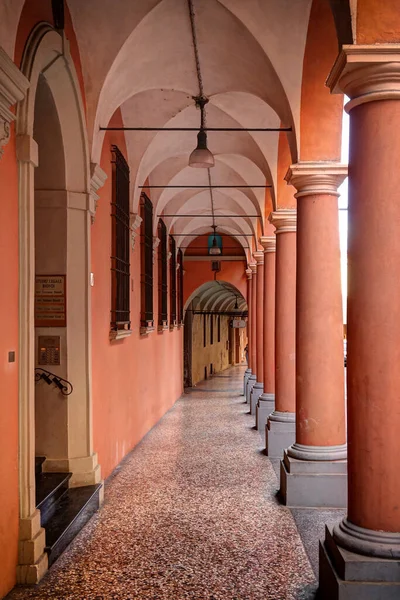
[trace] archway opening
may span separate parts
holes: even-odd
[[[246,301],[240,291],[232,284],[224,281],[214,280],[206,283],[197,288],[188,299],[185,312],[184,361],[184,387],[192,387],[201,381],[219,373],[231,366],[245,364],[245,347],[247,343],[247,318],[248,310]]]

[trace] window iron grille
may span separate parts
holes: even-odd
[[[140,209],[142,221],[141,224],[141,313],[141,327],[146,328],[150,328],[154,326],[153,317],[153,237],[152,233],[153,213],[153,209],[152,202],[145,193],[141,193]]]
[[[112,295],[111,308],[111,330],[130,329],[130,229],[129,192],[130,188],[129,167],[123,155],[116,145],[111,145],[112,157],[112,194],[111,211],[112,233],[111,272],[111,291]]]
[[[158,237],[160,241],[158,248],[158,316],[159,326],[162,327],[167,325],[168,319],[168,294],[167,271],[168,264],[167,263],[167,230],[164,223],[160,218],[158,225]]]
[[[176,243],[174,238],[170,235],[170,250],[171,254],[170,265],[170,326],[176,325],[177,315],[177,304],[176,281]]]

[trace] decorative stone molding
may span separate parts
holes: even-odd
[[[352,99],[344,107],[348,113],[355,107],[368,102],[381,100],[400,99],[400,44],[377,44],[375,45],[344,45],[328,77],[326,84],[330,89],[332,93],[343,93]]]
[[[344,518],[339,524],[334,527],[333,534],[335,540],[340,546],[349,550],[354,553],[379,558],[400,560],[400,534],[389,532],[372,530],[358,526],[349,521],[348,518]]]
[[[274,236],[263,236],[259,238],[259,243],[263,246],[264,250],[264,254],[267,253],[272,253],[276,252],[276,237]]]
[[[252,275],[256,275],[257,269],[257,264],[255,263],[249,263],[249,268],[251,269]]]
[[[130,219],[131,241],[132,250],[134,250],[135,245],[136,237],[138,234],[137,230],[140,226],[143,219],[137,214],[132,214],[131,212]]]
[[[251,280],[252,278],[252,270],[250,267],[246,269],[245,272],[246,275],[248,280]]]
[[[90,182],[90,205],[89,211],[91,215],[92,225],[95,221],[95,216],[99,199],[98,190],[103,187],[107,178],[107,175],[98,163],[91,163],[90,168],[91,179]]]
[[[153,265],[154,265],[156,257],[157,251],[157,247],[159,246],[161,239],[155,236],[153,238]]]
[[[10,109],[15,103],[21,101],[25,96],[28,88],[30,84],[28,80],[17,67],[5,51],[0,46],[0,160],[4,151],[4,147],[8,142],[10,138],[10,124],[16,119],[15,115]]]
[[[297,210],[295,209],[280,209],[282,210],[275,211],[270,214],[269,219],[270,223],[275,226],[276,229],[275,234],[278,234],[292,232],[296,232]]]
[[[298,443],[293,443],[287,450],[288,456],[300,460],[322,461],[343,460],[347,460],[347,443],[339,446],[311,446]]]
[[[264,251],[257,251],[253,253],[253,257],[255,260],[257,264],[257,266],[260,266],[264,264]]]
[[[338,189],[348,174],[348,169],[347,165],[331,161],[323,161],[319,162],[305,161],[290,166],[285,177],[286,182],[296,188],[297,192],[294,196],[298,199],[304,196],[314,195],[319,194],[339,196]]]

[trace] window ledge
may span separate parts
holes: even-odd
[[[147,326],[145,327],[141,326],[140,329],[140,335],[143,336],[144,336],[154,331],[155,330],[154,326]]]
[[[169,328],[167,323],[165,322],[161,323],[163,324],[158,325],[157,331],[160,332],[167,331]]]
[[[130,329],[121,329],[119,330],[111,330],[109,335],[110,341],[113,341],[126,338],[132,334],[132,330]]]
[[[175,322],[172,324],[170,324],[169,329],[171,331],[172,331],[177,328],[177,323]]]

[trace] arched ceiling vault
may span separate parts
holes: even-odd
[[[192,310],[198,311],[217,312],[233,312],[237,311],[239,315],[247,310],[247,304],[241,292],[233,285],[227,282],[221,281],[211,281],[204,284],[195,290],[188,299],[185,305],[185,311],[192,303]],[[238,309],[234,309],[237,301]]]
[[[258,219],[262,232],[265,219],[265,186],[271,186],[272,207],[276,208],[278,132],[250,132],[248,128],[267,128],[292,127],[287,137],[292,162],[298,156],[302,68],[311,2],[307,0],[193,0],[198,47],[204,92],[209,100],[206,109],[208,127],[238,128],[242,131],[208,132],[208,145],[215,157],[216,166],[210,170],[213,185],[229,185],[235,187],[215,191],[215,212],[227,217],[217,219],[218,230],[236,235],[246,252],[254,237],[256,247]],[[199,94],[187,0],[143,0],[137,4],[124,0],[67,0],[81,51],[87,97],[88,122],[92,139],[92,162],[99,162],[105,133],[98,128],[107,126],[115,111],[120,109],[124,125],[138,127],[198,127],[201,118],[192,98]],[[154,233],[160,216],[175,215],[164,219],[170,231],[179,234],[178,243],[183,249],[188,242],[183,234],[211,232],[211,220],[197,215],[210,215],[209,192],[189,187],[207,184],[207,171],[188,168],[188,159],[197,142],[195,131],[137,131],[125,133],[132,186],[132,213],[138,212],[141,188],[147,181],[150,186],[189,186],[184,188],[147,189],[154,206]],[[184,214],[196,215],[192,218],[180,217]]]

